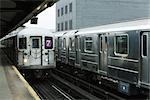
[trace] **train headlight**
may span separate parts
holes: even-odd
[[[27,59],[24,59],[24,63],[27,63]]]
[[[46,62],[48,62],[48,59],[45,59]]]

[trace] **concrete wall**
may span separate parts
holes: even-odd
[[[142,19],[140,18],[150,17],[150,0],[77,0],[77,22],[76,28],[81,28],[94,26],[106,24],[112,23],[125,21],[129,20]]]
[[[72,2],[73,6],[73,12],[63,16],[62,16],[56,19],[56,24],[59,22],[64,22],[67,20],[72,19],[73,21],[73,29],[83,28],[88,27],[94,26],[107,24],[119,22],[130,20],[141,19],[146,17],[150,17],[150,0],[60,0],[56,5],[56,9],[61,9],[61,7],[65,7],[65,5],[70,5],[68,4]]]

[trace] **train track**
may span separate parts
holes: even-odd
[[[41,99],[42,100],[105,100],[121,100],[136,99],[134,98],[129,98],[121,95],[121,96],[116,94],[109,90],[106,90],[102,88],[100,88],[90,83],[85,81],[86,80],[79,79],[79,78],[72,75],[63,71],[56,69],[54,69],[51,74],[51,77],[46,79],[32,80],[28,80],[29,83],[37,93]],[[138,99],[139,100],[144,100],[146,99],[142,99],[137,97]]]
[[[114,93],[110,90],[98,87],[97,86],[83,80],[78,78],[79,77],[76,77],[70,74],[60,70],[56,69],[55,70],[54,68],[53,73],[57,75],[65,80],[66,80],[73,83],[74,84],[84,90],[101,99],[108,100],[122,100],[135,99],[137,100],[138,97],[138,100],[144,100],[146,99],[142,99],[140,96],[135,98],[133,97],[128,97],[125,95],[121,95]]]
[[[32,87],[39,96],[41,99],[42,100],[69,100],[69,98],[65,95],[61,93],[59,93],[61,92],[57,90],[59,89],[54,88],[53,84],[48,82],[48,79],[44,80],[40,79],[32,81],[28,80],[28,81]]]
[[[60,85],[63,90],[64,90],[73,97],[74,97],[74,100],[80,99],[81,100],[101,100],[95,96],[94,96],[88,92],[80,88],[74,84],[73,84],[70,82],[62,78],[55,74],[52,74],[53,78],[54,76],[55,78],[56,79],[58,83],[54,83],[57,84],[59,84],[59,87]],[[62,75],[61,72],[60,74]]]
[[[76,86],[75,86],[72,84],[64,80],[58,76],[53,74],[52,73],[52,77],[47,79],[32,80],[28,80],[29,83],[33,88],[42,100],[77,100],[78,99],[83,100],[96,100],[100,99],[80,89]]]

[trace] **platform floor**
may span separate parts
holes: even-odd
[[[17,75],[15,71],[13,70],[12,66],[13,66],[10,61],[1,49],[0,50],[0,100],[32,100],[34,99],[31,95],[28,90],[25,86],[21,80]]]

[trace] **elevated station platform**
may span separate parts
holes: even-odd
[[[27,85],[24,84],[24,83],[18,75],[14,69],[13,66],[7,57],[1,49],[0,50],[0,100],[32,100],[36,99],[34,97],[29,90],[27,86]]]

